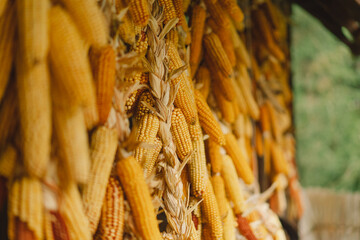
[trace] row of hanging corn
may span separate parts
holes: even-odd
[[[8,229],[0,231],[0,239],[22,240],[151,239],[286,239],[277,214],[296,220],[301,216],[302,208],[294,158],[294,139],[292,134],[290,73],[287,18],[270,0],[238,5],[236,0],[204,0],[198,1],[158,0],[0,0],[0,223]]]

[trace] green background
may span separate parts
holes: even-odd
[[[292,26],[292,60],[294,103],[294,110],[297,146],[297,159],[300,175],[300,179],[303,186],[318,186],[353,191],[360,190],[360,87],[359,60],[352,57],[350,50],[328,31],[314,18],[298,6],[293,5]]]

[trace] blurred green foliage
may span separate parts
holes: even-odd
[[[352,56],[349,49],[339,41],[314,18],[298,6],[293,5],[292,28],[292,55],[294,102],[294,110],[297,145],[297,158],[301,181],[304,186],[318,186],[353,191],[360,190],[360,78],[359,63]]]

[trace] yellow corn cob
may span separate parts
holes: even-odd
[[[198,90],[195,90],[195,97],[199,120],[201,126],[204,130],[210,137],[212,139],[218,143],[218,144],[223,145],[225,144],[225,139],[220,126],[219,124],[212,113],[210,108],[207,103],[205,99],[202,95]]]
[[[46,62],[47,57],[49,48],[49,24],[48,17],[50,4],[50,0],[29,0],[25,1],[20,1],[16,2],[17,8],[17,19],[19,42],[19,48],[21,52],[22,66],[25,69],[29,69],[34,66],[40,63]]]
[[[67,172],[69,179],[74,180],[80,183],[86,183],[89,174],[90,166],[90,161],[88,143],[88,138],[83,116],[81,109],[79,107],[73,110],[71,109],[62,109],[54,106],[53,112],[54,130],[59,149],[60,155],[63,161],[65,169]]]
[[[206,166],[206,157],[205,148],[201,131],[200,127],[197,128],[198,134],[201,136],[197,139],[192,141],[192,145],[194,150],[194,154],[190,160],[189,165],[190,178],[191,188],[192,194],[196,197],[202,197],[206,189],[206,180],[208,177]],[[198,126],[200,125],[196,125],[194,126]]]
[[[176,145],[176,152],[179,158],[182,160],[192,152],[193,148],[191,142],[191,140],[189,130],[184,116],[180,108],[176,108],[172,111],[171,122],[171,131],[175,145]]]
[[[234,214],[231,207],[230,206],[230,205],[227,201],[226,205],[228,213],[225,219],[224,218],[223,231],[223,239],[226,240],[235,240],[236,238],[236,233],[235,229],[236,223]]]
[[[140,145],[142,143],[154,144],[156,139],[156,136],[159,130],[160,124],[159,118],[155,115],[151,113],[147,113],[141,118],[136,138]],[[153,157],[151,154],[153,149],[147,146],[141,146],[141,145],[136,147],[134,155],[136,160],[140,163],[146,162]]]
[[[142,93],[139,98],[136,111],[136,120],[140,121],[142,117],[147,114],[150,113],[150,109],[145,105],[144,106],[143,102],[147,103],[147,105],[153,106],[155,105],[155,101],[152,96],[152,94],[148,91],[146,91]]]
[[[207,9],[210,14],[211,17],[213,18],[217,25],[221,26],[223,28],[229,28],[231,23],[229,18],[226,13],[223,9],[219,3],[219,1],[210,0],[206,0],[203,2],[205,2]]]
[[[9,80],[12,65],[14,56],[14,52],[15,40],[14,41],[16,27],[15,29],[14,24],[16,20],[15,11],[15,3],[12,1],[8,1],[2,0],[0,4],[0,30],[1,34],[0,39],[0,101],[2,100],[5,90]],[[4,13],[1,14],[3,8]]]
[[[214,192],[218,206],[221,219],[223,219],[227,216],[228,212],[227,206],[228,202],[226,198],[225,188],[224,181],[220,175],[215,175],[211,177],[211,181]]]
[[[21,192],[20,185],[20,180],[15,180],[17,181],[12,182],[11,186],[9,190],[8,205],[9,203],[8,210],[8,236],[9,240],[14,240],[16,236],[16,231],[15,220],[16,216],[19,216],[20,208],[20,203],[21,197],[20,190]]]
[[[191,213],[192,215],[192,224],[194,228],[192,228],[192,233],[190,237],[191,240],[200,240],[201,238],[202,232],[201,213],[201,208],[199,203],[195,208],[193,212]],[[190,198],[190,200],[189,207],[193,207],[194,205],[198,203],[198,202],[199,201],[194,198]]]
[[[215,83],[213,88],[213,92],[218,106],[221,112],[223,119],[229,123],[233,123],[235,120],[235,115],[233,107],[231,102],[225,99],[225,98],[220,91],[220,90]]]
[[[232,66],[218,36],[214,33],[211,33],[204,36],[204,44],[206,52],[206,60],[212,63],[213,66],[217,68],[224,76],[228,76],[233,73],[232,72]]]
[[[242,11],[238,5],[236,0],[219,0],[219,2],[220,4],[229,15],[231,17],[233,21],[237,23],[241,23],[243,21],[244,17],[244,15]]]
[[[166,36],[167,41],[172,43],[174,46],[178,46],[179,41],[179,37],[178,32],[176,29],[171,29],[167,35]]]
[[[271,130],[274,137],[277,141],[281,141],[280,140],[282,136],[282,133],[280,129],[280,124],[277,118],[277,112],[273,106],[269,101],[265,101],[267,102],[265,104],[268,111],[269,120],[271,125]]]
[[[65,223],[63,218],[59,212],[57,211],[45,211],[44,218],[45,218],[45,222],[44,226],[45,230],[45,239],[48,240],[66,239],[70,239],[70,237]]]
[[[248,113],[248,109],[242,92],[234,77],[231,77],[232,86],[236,96],[235,100],[237,103],[239,109],[242,114],[246,114]]]
[[[82,197],[83,197],[83,204],[85,213],[89,220],[90,228],[92,234],[94,234],[96,230],[101,213],[101,209],[103,201],[105,194],[106,186],[108,181],[115,156],[116,151],[118,142],[117,139],[117,132],[108,128],[103,126],[96,129],[96,131],[92,134],[91,141],[90,153],[92,164],[89,179],[84,189]]]
[[[246,81],[249,79],[248,74],[246,68],[243,64],[241,68],[240,66],[241,77],[238,77],[237,82],[243,94],[245,101],[247,105],[247,108],[249,111],[250,116],[255,120],[258,120],[260,114],[258,106],[256,102],[252,93],[251,92],[251,87],[250,89],[246,83]]]
[[[7,87],[6,92],[3,101],[1,102],[0,109],[0,149],[3,149],[7,143],[7,140],[11,138],[13,135],[15,131],[15,127],[17,126],[18,122],[18,104],[17,93],[15,87],[16,83],[12,83]]]
[[[134,44],[135,40],[135,29],[134,22],[131,20],[129,12],[128,14],[127,12],[123,18],[122,18],[117,30],[117,32],[122,40],[126,43],[131,45]]]
[[[144,89],[138,89],[131,93],[131,94],[126,100],[125,105],[125,109],[127,114],[131,116],[134,112],[137,107],[138,106],[140,97],[144,91]]]
[[[129,0],[129,11],[131,15],[135,25],[138,25],[142,27],[146,26],[149,20],[150,14],[149,6],[147,0]]]
[[[211,18],[207,20],[207,25],[211,27],[211,29],[215,32],[219,39],[230,62],[232,66],[235,66],[236,62],[236,59],[234,47],[231,36],[231,32],[229,28],[223,28],[215,23],[214,19]]]
[[[279,145],[279,144],[274,141],[271,141],[271,143],[270,147],[271,153],[272,165],[276,173],[283,173],[287,175],[288,175],[289,171],[289,164],[285,159],[283,151]]]
[[[174,86],[178,85],[178,91],[175,97],[175,101],[174,102],[175,106],[181,109],[183,113],[188,124],[192,125],[196,123],[197,118],[197,114],[194,94],[193,89],[192,82],[188,75],[184,71],[180,76],[176,78],[171,80],[171,85]],[[179,55],[177,48],[173,44],[169,43],[169,47],[167,52],[169,59],[169,70],[172,71],[178,69],[184,65]]]
[[[99,124],[99,118],[98,109],[96,104],[92,104],[92,106],[89,106],[82,109],[83,110],[84,120],[87,130],[91,130],[96,126]]]
[[[231,133],[229,133],[225,135],[226,143],[224,147],[226,151],[230,156],[233,162],[237,172],[238,176],[242,178],[246,184],[251,184],[254,180],[254,176],[249,164],[246,160],[244,155],[239,146],[234,135]],[[224,165],[222,169],[226,168],[225,167]]]
[[[202,42],[204,31],[206,15],[206,10],[200,5],[195,5],[192,10],[191,23],[191,39],[192,41],[190,47],[190,66],[192,75],[194,75],[196,71],[196,69],[200,61],[200,55],[202,47]]]
[[[222,168],[222,156],[220,152],[220,145],[216,142],[210,139],[209,138],[206,142],[207,154],[207,156],[210,162],[211,166],[211,170],[213,174],[220,173]]]
[[[47,63],[46,61],[33,66],[32,68],[27,69],[23,68],[25,64],[20,57],[17,61],[17,85],[19,108],[22,137],[22,141],[24,164],[30,176],[43,177],[50,157],[51,137],[51,129],[52,125],[51,120],[51,108],[50,87],[50,83]]]
[[[184,13],[188,11],[187,10],[191,2],[191,0],[185,0],[181,1],[183,2],[183,11]]]
[[[177,26],[180,26],[186,24],[186,21],[185,16],[183,10],[183,1],[181,0],[172,0],[176,14],[176,16],[179,20],[177,24]]]
[[[262,134],[259,128],[257,127],[256,126],[255,135],[255,142],[256,152],[258,156],[264,156],[264,150]]]
[[[93,47],[90,52],[90,57],[94,79],[95,80],[97,100],[97,107],[99,114],[99,119],[101,124],[104,124],[107,120],[112,104],[112,98],[114,93],[115,79],[115,70],[116,66],[115,53],[114,49],[110,46],[106,46],[101,48],[97,48]]]
[[[207,99],[208,96],[210,91],[210,85],[211,80],[210,73],[207,67],[203,66],[200,66],[198,70],[195,79],[196,77],[196,84],[199,84],[201,87],[197,90],[203,95],[204,99]]]
[[[162,148],[162,143],[160,139],[158,137],[155,139],[154,148],[151,153],[151,157],[146,157],[144,163],[143,162],[144,175],[145,177],[149,176],[152,172],[159,155],[160,152]]]
[[[52,224],[54,223],[54,221],[52,222],[53,217],[49,211],[45,211],[44,216],[44,229],[45,239],[48,240],[55,240]]]
[[[17,158],[17,154],[18,156],[16,149],[10,144],[8,144],[5,149],[1,152],[0,157],[0,176],[4,177],[8,179],[12,177],[14,171]]]
[[[222,239],[223,232],[220,214],[219,211],[215,195],[210,181],[207,177],[206,182],[207,180],[206,186],[206,190],[203,196],[203,201],[201,204],[202,210],[202,214],[204,218],[204,221],[206,221],[206,225],[208,225],[210,231],[211,239],[218,240]]]
[[[25,223],[31,232],[33,232],[35,239],[43,239],[43,197],[41,184],[39,180],[35,178],[24,177],[20,181],[19,185],[20,190],[19,209],[19,215],[14,216],[18,216],[21,221]]]
[[[122,188],[121,188],[119,180],[113,177],[110,177],[106,190],[106,194],[104,198],[104,204],[103,202],[101,221],[98,232],[99,232],[99,237],[94,240],[119,240],[123,239],[124,215],[125,211],[124,206],[124,196]]]
[[[201,129],[201,127],[199,121],[195,121],[197,122],[193,125],[188,125],[189,129],[190,136],[192,141],[198,140],[199,139],[203,139],[203,135]]]
[[[233,161],[228,155],[224,155],[226,156],[223,156],[223,167],[221,173],[222,176],[224,181],[225,187],[227,194],[234,205],[234,213],[237,214],[241,214],[245,209],[245,200],[244,198],[242,189],[240,183],[239,185],[238,177]]]
[[[97,5],[97,1],[77,0],[61,0],[70,14],[76,24],[78,29],[81,33],[84,39],[91,45],[102,46],[107,43],[108,32],[108,28],[105,17],[101,10]]]
[[[92,236],[90,231],[89,222],[84,212],[80,194],[76,185],[74,182],[71,182],[62,188],[62,199],[59,211],[62,216],[67,228],[71,240],[72,239],[78,239],[91,240]]]
[[[225,76],[218,71],[216,67],[210,59],[208,55],[206,54],[205,55],[206,64],[210,70],[212,76],[211,77],[212,82],[215,86],[215,83],[219,89],[218,91],[223,95],[225,99],[229,101],[233,101],[236,97],[236,96],[232,81],[232,77],[228,76]]]
[[[143,172],[139,164],[132,156],[131,156],[124,159],[119,160],[116,167],[118,175],[131,209],[132,215],[134,219],[136,229],[142,239],[147,240],[159,240],[163,238],[161,237],[153,207],[149,190],[143,176]]]
[[[54,75],[54,79],[59,88],[65,93],[64,97],[77,104],[83,104],[87,106],[90,106],[96,102],[95,92],[87,51],[75,25],[70,16],[66,11],[59,6],[56,6],[51,8],[49,15],[50,19],[50,57],[51,69]],[[81,11],[83,8],[79,6]]]
[[[252,66],[251,62],[250,57],[243,42],[243,41],[238,34],[234,26],[231,23],[230,28],[232,41],[234,45],[236,57],[240,61],[248,67],[250,68]]]
[[[169,21],[175,18],[177,18],[175,7],[173,2],[171,1],[173,0],[159,0],[159,4],[162,8],[163,7],[164,18],[164,22],[165,24]]]
[[[232,105],[234,110],[235,120],[237,119],[240,113],[240,108],[237,102],[238,101],[232,101]]]

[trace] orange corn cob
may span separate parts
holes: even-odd
[[[202,86],[197,90],[203,95],[204,99],[207,99],[208,96],[210,91],[211,80],[210,73],[207,67],[203,66],[200,66],[198,70],[195,79],[196,77],[196,84],[198,84]]]
[[[116,66],[115,53],[114,49],[110,46],[99,48],[92,48],[90,52],[90,57],[94,79],[95,81],[97,96],[97,106],[99,114],[99,119],[101,124],[104,124],[107,120],[112,104],[112,98],[114,93],[115,79],[115,70]]]
[[[231,80],[233,88],[234,91],[236,96],[235,101],[236,101],[240,111],[243,114],[247,114],[248,112],[248,108],[246,104],[244,96],[239,86],[236,82],[235,77],[232,77]]]
[[[38,64],[28,69],[22,67],[26,66],[21,57],[17,61],[17,86],[19,107],[20,121],[22,136],[22,146],[24,160],[24,164],[30,176],[43,177],[50,157],[51,137],[51,129],[52,125],[51,120],[51,109],[50,84],[47,61]]]
[[[225,142],[224,136],[221,129],[221,128],[219,124],[213,115],[210,108],[201,93],[197,90],[195,90],[195,97],[199,120],[201,126],[207,134],[209,134],[210,138],[211,138],[219,144],[224,146]]]
[[[233,123],[235,120],[235,115],[233,107],[231,102],[225,99],[225,98],[220,91],[216,84],[214,88],[213,87],[213,92],[218,106],[221,112],[223,119],[229,123]]]
[[[60,213],[56,211],[46,211],[44,215],[45,219],[45,236],[46,240],[58,240],[56,239],[70,240],[70,237],[64,220]]]
[[[196,139],[192,139],[192,145],[194,150],[194,154],[190,160],[189,165],[190,178],[191,188],[192,194],[196,197],[202,197],[205,191],[206,187],[207,176],[206,165],[206,157],[205,148],[202,135],[200,126],[197,123],[196,126],[197,135],[200,136]]]
[[[151,196],[147,185],[145,181],[143,176],[143,172],[138,162],[131,155],[130,157],[123,159],[119,160],[116,167],[118,175],[131,209],[135,224],[135,226],[140,236],[145,240],[158,240],[162,239],[158,226],[153,206],[151,200]]]
[[[241,39],[234,26],[231,24],[230,28],[232,41],[234,45],[235,53],[238,61],[240,61],[248,67],[250,67],[252,66],[249,54],[248,53],[245,45],[242,39]]]
[[[174,4],[172,0],[159,0],[159,4],[162,8],[163,7],[164,18],[164,22],[165,24],[171,20],[175,18],[177,18],[177,16]]]
[[[179,35],[177,30],[175,29],[171,29],[167,35],[166,36],[167,41],[171,42],[171,43],[175,45],[173,46],[178,46],[179,40]]]
[[[15,41],[14,39],[15,35],[15,28],[14,24],[16,20],[15,11],[15,3],[12,1],[7,1],[3,0],[0,4],[0,30],[1,34],[0,39],[0,103],[3,97],[10,77],[11,67],[13,62]],[[1,13],[2,8],[4,12],[2,15]]]
[[[203,201],[201,204],[202,210],[202,214],[204,217],[205,222],[206,220],[206,225],[208,225],[210,234],[211,235],[211,239],[218,240],[222,239],[222,236],[223,232],[220,214],[213,188],[209,179],[207,178],[206,190],[203,196]]]
[[[9,139],[14,135],[18,121],[18,99],[16,89],[15,82],[9,84],[6,90],[4,98],[0,105],[0,149],[3,149],[7,143],[8,139]]]
[[[184,116],[180,108],[176,108],[172,111],[171,122],[171,131],[176,148],[176,152],[179,158],[179,159],[184,160],[193,150],[189,130]]]
[[[233,21],[237,23],[241,23],[243,21],[244,17],[244,15],[242,11],[238,5],[236,0],[219,0],[219,2],[220,4],[229,15],[231,17]]]
[[[124,215],[125,211],[124,206],[124,196],[122,188],[121,188],[119,180],[113,177],[110,177],[106,190],[106,193],[104,199],[104,203],[102,209],[102,214],[98,232],[100,236],[94,239],[96,240],[119,240],[123,239]]]
[[[83,37],[90,45],[102,46],[107,43],[108,32],[108,28],[105,17],[101,10],[98,6],[96,1],[78,0],[61,0],[72,17]]]
[[[135,43],[135,28],[134,23],[131,18],[130,15],[131,14],[127,12],[123,17],[117,29],[117,32],[122,40],[126,43],[131,45]],[[122,1],[117,1],[120,2]]]
[[[206,15],[206,10],[200,5],[195,5],[192,10],[191,23],[191,39],[192,41],[190,47],[190,66],[192,75],[194,75],[196,71],[196,69],[200,61],[200,55],[202,46],[202,42],[204,31]]]
[[[217,25],[221,26],[223,28],[229,28],[231,23],[229,18],[226,13],[221,6],[219,2],[220,1],[208,0],[203,1],[205,2],[207,9],[210,14],[211,17],[213,18]]]
[[[184,0],[182,1],[183,3],[183,12],[187,12],[187,10],[191,2],[191,0]]]
[[[227,206],[228,202],[226,198],[225,188],[224,181],[220,175],[215,175],[211,177],[211,181],[214,192],[218,206],[219,211],[221,219],[225,218],[228,213],[228,209]]]
[[[131,15],[135,25],[138,25],[142,27],[146,26],[149,20],[150,14],[149,6],[147,1],[145,0],[130,0],[129,3],[129,11]]]
[[[210,139],[209,138],[206,142],[207,152],[208,159],[210,160],[211,168],[213,174],[220,173],[222,168],[222,156],[220,152],[220,145],[214,141]]]
[[[45,63],[47,58],[49,47],[49,24],[48,17],[50,4],[50,0],[30,0],[26,1],[20,1],[16,2],[17,7],[16,11],[17,19],[19,42],[19,48],[21,52],[22,66],[24,69],[28,69],[39,63]]]
[[[232,66],[235,66],[236,62],[236,59],[234,47],[231,36],[231,32],[229,28],[223,28],[215,23],[214,19],[211,18],[207,20],[207,25],[211,27],[211,28],[216,34],[218,36],[223,48],[226,53],[229,60]]]
[[[59,88],[65,93],[64,97],[77,104],[83,104],[86,106],[90,106],[96,102],[95,92],[87,51],[75,25],[70,16],[64,9],[57,5],[57,6],[51,8],[49,15],[50,19],[50,60],[52,73],[54,74],[54,79]],[[79,9],[83,9],[80,6]]]
[[[113,129],[109,129],[103,126],[96,129],[94,133],[92,134],[91,139],[90,155],[92,162],[89,179],[83,190],[83,204],[85,213],[89,220],[91,233],[94,234],[96,230],[101,213],[101,209],[106,190],[106,188],[114,160],[117,147],[118,143],[117,138],[117,132]]]
[[[229,133],[225,135],[226,143],[224,147],[227,153],[229,154],[232,159],[234,164],[237,171],[238,176],[242,178],[246,184],[251,184],[254,180],[254,176],[251,169],[249,164],[246,160],[244,155],[239,146],[234,135],[231,133]]]
[[[257,239],[254,234],[250,226],[248,221],[243,217],[241,215],[237,215],[237,218],[238,228],[241,234],[249,240],[257,240]]]
[[[221,72],[224,76],[228,76],[232,74],[233,70],[232,71],[232,66],[219,38],[215,33],[211,33],[204,36],[204,44],[206,52],[206,56],[205,57],[207,61],[212,63],[213,66]]]
[[[234,205],[234,213],[237,214],[241,214],[245,209],[245,201],[242,188],[241,187],[238,180],[238,175],[236,170],[232,159],[227,155],[223,156],[223,167],[221,173],[222,178],[223,178],[227,194]]]
[[[255,131],[255,142],[256,152],[258,156],[263,156],[264,154],[264,150],[262,134],[259,128],[257,127]]]
[[[286,160],[284,156],[283,150],[281,148],[275,141],[272,141],[270,146],[271,152],[271,154],[272,164],[276,173],[283,173],[286,175],[290,174],[289,173],[289,164]]]
[[[61,158],[64,162],[63,163],[68,175],[69,179],[74,180],[80,183],[86,183],[88,178],[90,167],[90,160],[87,133],[83,115],[81,110],[79,107],[75,109],[65,109],[54,107],[53,110],[54,131],[58,146]]]
[[[18,154],[15,148],[10,144],[8,144],[5,149],[1,152],[0,157],[0,176],[1,176],[7,179],[10,179],[13,175],[17,160]]]

